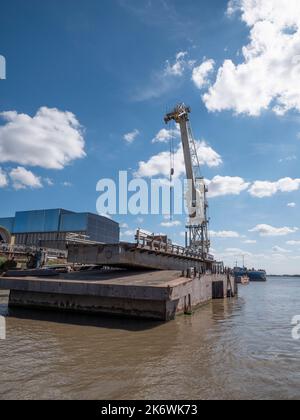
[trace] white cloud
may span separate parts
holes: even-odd
[[[120,226],[121,229],[128,229],[129,227],[127,223],[122,223]]]
[[[225,249],[224,253],[227,257],[230,256],[236,257],[239,256],[253,256],[253,254],[251,252],[245,251],[239,248],[229,248]]]
[[[168,59],[166,63],[165,73],[166,75],[177,76],[182,76],[186,68],[187,64],[187,60],[186,60],[188,53],[186,52],[180,52],[176,54],[176,59],[174,63],[170,63]]]
[[[258,242],[255,240],[246,240],[242,242],[245,244],[255,244]]]
[[[49,186],[53,186],[54,184],[53,180],[49,178],[44,178],[44,182]]]
[[[123,136],[123,138],[126,142],[130,144],[134,142],[139,135],[140,133],[138,129],[134,129],[133,131],[128,133]]]
[[[284,158],[281,158],[279,161],[279,163],[287,162],[291,162],[297,160],[297,156],[295,155],[290,155],[292,156],[288,156]]]
[[[199,66],[194,68],[193,71],[192,75],[192,79],[197,88],[201,89],[208,84],[208,77],[213,70],[214,70],[215,62],[215,61],[211,59],[205,61]]]
[[[290,251],[278,246],[274,246],[272,249],[272,252],[279,253],[289,253],[292,251]]]
[[[250,195],[254,197],[262,198],[265,197],[270,197],[277,193],[278,189],[276,183],[274,183],[266,181],[257,181],[255,182],[254,182],[249,190]]]
[[[179,137],[180,133],[179,127],[177,125],[175,130],[164,129],[166,128],[160,130],[152,141],[153,145],[155,143],[168,143],[171,139]]]
[[[216,167],[220,166],[223,162],[221,156],[211,147],[204,141],[197,141],[196,144],[197,152],[199,160],[200,165],[206,165],[210,167]]]
[[[162,222],[161,225],[162,227],[169,228],[174,227],[181,226],[181,222],[179,221],[170,221],[168,222]]]
[[[148,86],[143,87],[139,87],[133,96],[133,100],[138,101],[143,101],[155,98],[158,98],[164,95],[170,91],[176,90],[181,84],[187,71],[193,68],[195,64],[195,61],[189,59],[187,52],[183,51],[177,53],[174,61],[166,60],[165,64],[163,68],[157,71],[152,72]]]
[[[73,184],[72,183],[68,181],[64,181],[62,184],[63,187],[69,188],[73,186]]]
[[[210,198],[228,195],[238,195],[249,187],[249,183],[245,182],[242,178],[238,177],[231,177],[227,176],[223,177],[221,176],[217,176],[210,180],[207,181],[208,191],[209,189],[208,196]]]
[[[287,207],[291,208],[295,208],[296,207],[296,203],[292,202],[290,203],[289,204],[288,202]]]
[[[166,151],[153,156],[146,162],[143,161],[139,162],[139,168],[136,175],[140,177],[154,177],[162,175],[162,176],[169,177],[170,173],[170,152]],[[215,151],[204,141],[197,141],[196,144],[198,152],[199,160],[200,165],[206,165],[210,167],[215,167],[219,166],[222,162],[221,156]],[[179,177],[185,174],[185,168],[183,151],[181,143],[174,155],[175,166],[175,176]]]
[[[217,231],[219,232],[214,231],[210,231],[210,234],[211,238],[224,238],[222,239],[231,238],[239,238],[240,236],[238,232],[230,231]]]
[[[294,233],[298,231],[298,228],[294,227],[295,228],[288,227],[284,227],[278,228],[265,224],[261,224],[248,231],[251,232],[259,233],[259,235],[264,237],[281,236],[286,236],[286,235]]]
[[[136,232],[137,231],[132,230],[128,230],[124,232],[121,232],[120,236],[123,237],[131,237],[135,236]]]
[[[249,190],[250,195],[254,197],[262,198],[266,197],[270,197],[274,195],[279,192],[292,192],[298,190],[300,187],[300,179],[287,178],[280,179],[280,180],[276,182],[262,181],[258,181],[254,182]]]
[[[300,241],[287,241],[286,244],[290,246],[296,246],[300,245]]]
[[[18,167],[16,168],[11,170],[9,174],[10,177],[12,181],[14,189],[19,190],[29,188],[42,188],[42,183],[40,177],[36,176],[32,172],[27,170],[23,167]]]
[[[224,61],[223,65],[219,68],[215,83],[202,98],[210,111],[234,110],[237,114],[243,113],[255,116],[260,115],[262,111],[271,108],[276,113],[281,115],[292,109],[300,111],[300,4],[299,0],[231,0],[227,11],[231,14],[235,11],[241,12],[241,19],[250,29],[250,42],[242,48],[243,62],[237,65],[230,59]]]
[[[8,181],[6,173],[3,171],[1,167],[0,168],[0,188],[3,188],[7,186],[8,185]]]
[[[0,127],[0,162],[14,162],[23,165],[37,166],[50,169],[62,169],[67,165],[76,159],[85,157],[84,146],[85,145],[80,124],[74,114],[56,109],[50,109],[46,107],[41,107],[33,118],[25,114],[19,114],[15,111],[4,112],[0,113],[0,117],[7,122]]]
[[[273,253],[272,255],[272,259],[276,261],[281,260],[288,260],[288,256],[283,254],[277,253]]]
[[[163,129],[161,130],[160,130],[152,141],[152,143],[167,143],[171,138],[172,140],[172,134],[171,130]]]

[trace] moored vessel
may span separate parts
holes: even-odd
[[[265,282],[267,281],[266,272],[267,271],[263,270],[247,269],[246,267],[240,268],[242,267],[235,267],[233,271],[238,283],[243,284],[247,284],[250,282]],[[248,281],[245,279],[248,278]]]
[[[267,280],[266,275],[266,271],[264,270],[257,270],[253,269],[251,270],[247,270],[248,278],[249,276],[250,281],[255,282],[266,282]]]

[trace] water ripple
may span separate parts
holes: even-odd
[[[268,284],[252,284],[248,287],[241,288],[239,299],[227,301],[216,301],[202,308],[191,317],[180,316],[173,322],[166,324],[149,324],[143,328],[143,321],[127,321],[107,320],[59,315],[49,315],[32,320],[28,313],[17,317],[12,314],[7,318],[7,341],[0,341],[0,399],[132,399],[136,398],[157,399],[237,399],[300,398],[300,376],[299,371],[300,343],[291,339],[291,318],[300,312],[300,279],[269,279]],[[0,296],[0,314],[7,315],[6,297]]]

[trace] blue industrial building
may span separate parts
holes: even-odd
[[[61,248],[61,245],[65,246],[66,239],[68,234],[73,233],[86,236],[89,240],[101,243],[118,243],[120,238],[120,233],[119,224],[105,217],[90,213],[77,213],[62,209],[52,209],[50,210],[40,210],[16,212],[15,217],[0,218],[0,226],[8,230],[15,239],[15,243],[19,245],[37,245],[46,246],[45,243],[50,246],[52,242],[54,248]]]

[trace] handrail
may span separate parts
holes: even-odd
[[[203,259],[203,255],[199,251],[199,253],[192,250],[179,245],[173,244],[167,241],[159,240],[153,237],[152,239],[150,235],[138,229],[135,238],[137,247],[139,248],[168,253],[166,254],[178,255],[187,257],[191,257],[201,259]],[[206,258],[212,262],[214,262],[214,257],[211,255],[207,255]]]
[[[50,249],[36,246],[16,245],[14,245],[0,244],[0,251],[9,254],[23,254],[34,253],[40,250],[47,251],[47,254],[51,256],[56,256],[67,257],[67,251],[54,249]]]

